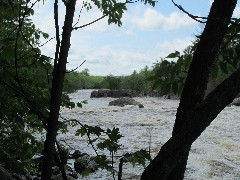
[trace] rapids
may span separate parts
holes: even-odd
[[[144,109],[137,106],[114,107],[107,104],[115,98],[108,98],[90,99],[91,90],[79,90],[78,92],[70,94],[72,101],[77,102],[84,100],[88,100],[88,104],[80,108],[69,109],[63,108],[61,111],[62,116],[67,119],[71,119],[75,118],[84,124],[93,125],[98,125],[104,129],[118,127],[123,137],[119,142],[124,146],[115,156],[120,156],[128,152],[133,152],[142,149],[150,149],[152,158],[156,155],[160,148],[171,136],[172,128],[174,124],[175,116],[179,102],[179,100],[170,100],[159,98],[151,97],[133,98],[144,105]],[[197,180],[240,180],[240,126],[239,117],[240,107],[232,106],[225,108],[212,123],[193,144],[190,152],[185,179],[188,180],[192,179]],[[73,127],[70,131],[62,135],[58,135],[58,139],[64,139],[72,149],[76,149],[85,152],[94,156],[95,152],[87,142],[87,137],[74,136],[75,130],[80,127]],[[143,170],[142,166],[137,165],[134,167],[129,163],[123,164],[123,180],[128,179],[139,179]],[[104,170],[100,170],[83,179],[102,180],[113,179],[111,173]],[[118,169],[118,159],[115,159],[115,168]]]

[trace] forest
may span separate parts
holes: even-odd
[[[139,96],[164,96],[175,97],[180,100],[171,137],[159,150],[158,154],[154,157],[150,157],[148,151],[143,149],[131,153],[128,158],[133,165],[140,164],[145,167],[140,180],[157,180],[164,179],[169,180],[184,179],[189,153],[193,143],[225,107],[229,105],[238,95],[240,91],[240,19],[231,18],[237,2],[236,0],[214,0],[208,17],[200,17],[189,14],[181,6],[172,1],[174,5],[196,21],[201,21],[204,25],[203,31],[195,37],[195,41],[182,52],[175,51],[164,57],[160,57],[151,67],[145,66],[139,71],[133,71],[129,76],[115,76],[110,74],[106,76],[94,76],[88,69],[72,71],[66,68],[70,48],[72,31],[82,27],[73,27],[73,19],[75,10],[76,0],[59,2],[55,0],[54,4],[55,36],[56,45],[55,56],[50,57],[41,53],[41,49],[43,45],[40,39],[45,38],[46,42],[50,39],[49,35],[36,27],[31,18],[34,14],[33,7],[38,3],[44,3],[44,1],[16,0],[0,0],[0,91],[0,179],[34,179],[50,180],[56,168],[62,179],[72,179],[89,175],[92,171],[86,167],[77,174],[66,162],[66,150],[57,139],[57,135],[68,132],[77,127],[76,136],[84,136],[95,150],[93,144],[98,140],[97,149],[107,150],[109,155],[96,153],[95,161],[98,168],[112,172],[114,180],[118,171],[118,179],[121,180],[121,162],[118,169],[114,168],[113,159],[115,154],[121,147],[118,140],[122,137],[118,127],[103,129],[101,127],[84,124],[75,119],[67,120],[61,117],[61,108],[70,108],[81,107],[89,102],[84,101],[73,103],[67,94],[82,89],[99,89],[128,90]],[[123,14],[127,9],[127,5],[133,1],[116,1],[92,0],[83,2],[83,8],[90,9],[95,5],[108,20],[109,24],[115,24],[121,27]],[[58,13],[58,3],[64,3],[66,7],[64,26],[61,34],[59,30]],[[139,0],[144,4],[148,4],[154,7],[157,2],[150,0]],[[39,134],[44,135],[45,139],[39,139]],[[104,135],[105,139],[99,137]],[[36,163],[36,159],[41,162]]]

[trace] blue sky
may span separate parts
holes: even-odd
[[[127,4],[128,11],[124,13],[122,21],[123,23],[121,27],[114,25],[108,25],[106,18],[88,27],[74,31],[71,38],[71,49],[70,49],[67,68],[72,69],[80,65],[85,59],[86,61],[78,70],[78,72],[88,67],[91,75],[130,75],[134,69],[138,71],[146,66],[150,67],[158,60],[165,57],[170,53],[176,50],[181,51],[189,45],[194,40],[194,36],[202,31],[202,26],[175,7],[171,0],[159,0],[155,7],[138,3]],[[55,36],[53,13],[53,0],[46,0],[44,4],[40,3],[35,7],[35,15],[33,19],[36,26],[53,37]],[[194,15],[203,16],[207,16],[211,6],[212,0],[193,0],[189,1],[183,0],[176,0],[175,2],[180,5],[189,12]],[[85,24],[102,16],[102,14],[96,7],[89,11],[83,10],[77,26]],[[53,40],[41,48],[43,54],[54,57],[55,47],[55,41]],[[59,8],[60,18],[60,27],[63,25],[65,9],[61,2]],[[82,4],[82,0],[78,0],[75,15],[75,23],[77,21]],[[233,16],[240,17],[240,9],[238,5]]]

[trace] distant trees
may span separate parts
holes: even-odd
[[[239,35],[239,19],[231,20],[231,16],[237,0],[215,0],[208,18],[204,32],[193,46],[189,47],[181,54],[177,52],[171,54],[165,58],[175,58],[177,62],[170,62],[163,59],[151,68],[146,67],[139,72],[134,71],[131,75],[124,77],[107,76],[107,78],[90,76],[88,68],[79,73],[73,72],[69,73],[66,69],[66,65],[70,46],[70,39],[72,31],[83,27],[72,27],[76,0],[65,1],[66,9],[65,21],[62,34],[60,37],[58,21],[58,1],[56,0],[54,8],[56,33],[56,53],[53,59],[41,54],[39,40],[41,36],[48,38],[47,34],[36,28],[30,17],[34,12],[32,8],[37,2],[10,0],[0,2],[1,13],[0,22],[0,88],[1,92],[0,111],[0,158],[8,169],[18,173],[24,173],[35,170],[31,160],[34,154],[43,150],[43,144],[37,141],[33,134],[37,133],[46,132],[46,139],[44,145],[44,158],[42,168],[42,179],[47,180],[51,179],[53,160],[56,149],[56,135],[62,128],[63,122],[59,121],[60,106],[74,107],[75,103],[71,103],[63,91],[71,92],[79,88],[98,88],[103,87],[115,89],[129,89],[141,93],[155,89],[162,94],[171,93],[181,95],[181,99],[177,114],[172,137],[161,149],[159,153],[145,170],[141,179],[183,179],[187,161],[188,154],[192,144],[212,121],[233,99],[240,91],[240,81],[239,58],[240,54]],[[98,136],[102,133],[110,137],[97,145],[101,149],[108,149],[112,156],[119,147],[117,143],[121,136],[118,128],[104,130],[98,127],[87,126],[80,123],[81,127],[76,134],[89,136],[91,134]],[[109,23],[121,24],[121,17],[126,8],[126,4],[134,1],[122,3],[114,1],[92,1],[103,13],[103,17],[108,16]],[[221,84],[205,98],[205,92],[208,80],[210,75]],[[132,157],[132,161],[144,164],[141,157],[150,158],[145,151],[139,151]],[[106,156],[98,156],[99,163],[108,168]],[[151,0],[141,0],[145,3],[156,4]],[[82,7],[91,8],[91,4],[86,2]],[[65,179],[64,168],[62,174]],[[81,108],[81,103],[76,104]]]

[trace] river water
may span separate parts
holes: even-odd
[[[120,156],[128,152],[133,152],[142,149],[151,149],[151,156],[154,157],[160,149],[160,148],[171,136],[172,128],[174,124],[175,116],[180,100],[170,100],[159,98],[151,97],[133,98],[137,101],[144,105],[144,108],[138,108],[138,106],[127,106],[123,107],[109,106],[107,104],[115,98],[107,98],[91,99],[90,94],[92,90],[79,90],[78,92],[70,94],[71,101],[78,102],[84,100],[88,100],[88,104],[83,106],[83,108],[63,109],[61,111],[62,116],[67,119],[78,119],[82,124],[97,125],[104,129],[116,127],[120,129],[121,134],[124,136],[120,141],[123,146],[121,150],[115,156]],[[193,144],[190,152],[185,179],[200,180],[240,180],[240,124],[239,117],[240,107],[232,106],[225,108],[212,123]],[[95,152],[87,142],[87,137],[74,136],[75,130],[80,127],[75,127],[65,134],[57,136],[59,139],[63,139],[68,143],[71,148],[80,150],[94,156]],[[143,170],[143,166],[137,165],[134,167],[129,163],[123,164],[123,180],[128,179],[139,179]],[[105,180],[109,179],[113,179],[112,174],[104,170],[100,170],[85,178],[79,177],[79,179]],[[116,159],[115,167],[118,168],[118,160]]]

